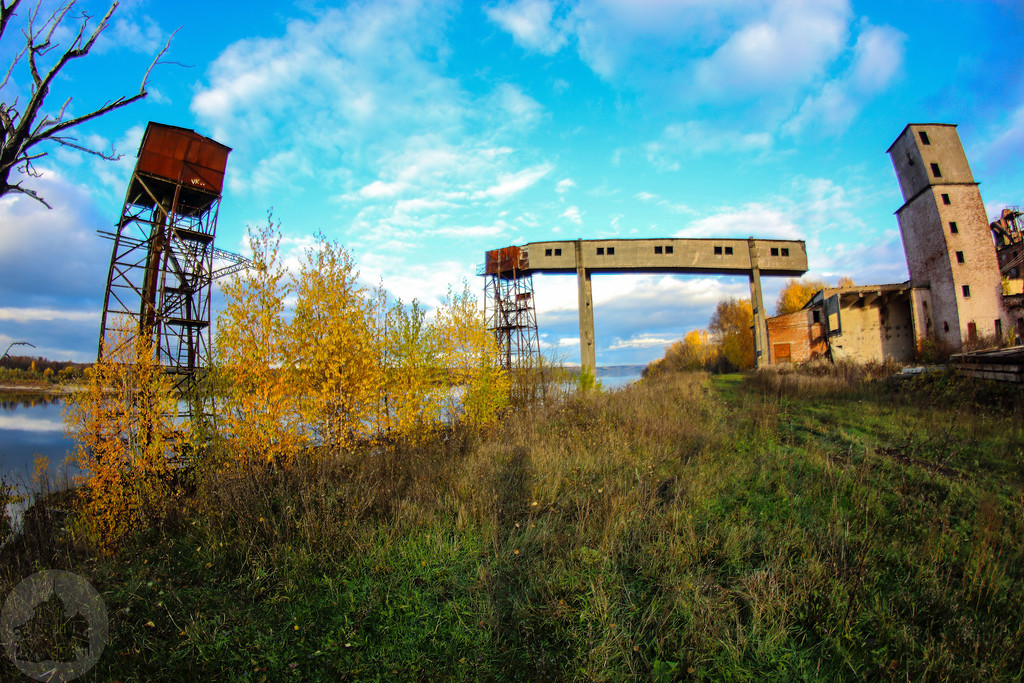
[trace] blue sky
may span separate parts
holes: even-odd
[[[142,132],[148,120],[188,127],[232,147],[218,225],[218,246],[243,253],[245,226],[264,221],[269,208],[282,223],[285,250],[292,264],[317,230],[350,248],[367,283],[382,282],[394,295],[432,305],[466,278],[483,294],[475,270],[487,249],[537,240],[648,236],[793,238],[806,240],[812,276],[832,280],[848,274],[859,284],[903,281],[908,277],[894,213],[903,201],[885,150],[908,122],[955,122],[991,217],[1003,206],[1024,204],[1024,70],[1016,41],[1024,28],[1024,9],[1018,1],[690,0],[455,2],[152,2],[127,0],[92,55],[70,66],[50,97],[53,104],[71,95],[73,112],[135,90],[151,58],[176,28],[167,64],[155,67],[148,99],[80,129],[78,142],[125,154],[113,164],[70,150],[55,148],[39,165],[44,177],[27,181],[55,206],[51,211],[21,196],[0,199],[0,344],[25,339],[50,358],[92,360],[111,245],[94,234],[115,224]],[[721,296],[749,294],[744,278],[600,275],[593,278],[599,365],[647,363],[688,330],[704,326]],[[577,362],[576,287],[572,276],[535,277],[541,341],[555,357]],[[26,74],[17,72],[2,94],[6,103],[23,91]],[[771,309],[783,281],[768,279],[765,296]],[[0,46],[5,60],[19,47],[11,35]],[[106,4],[85,2],[93,15],[103,15]]]

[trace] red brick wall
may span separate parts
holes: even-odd
[[[769,359],[769,364],[774,364],[787,362],[785,355],[788,346],[789,355],[788,362],[803,362],[825,355],[827,348],[824,335],[824,326],[820,323],[813,323],[813,310],[803,310],[788,314],[767,319]]]

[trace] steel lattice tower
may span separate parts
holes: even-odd
[[[217,249],[214,244],[218,210],[229,148],[192,130],[150,122],[145,133],[115,233],[101,233],[114,241],[105,294],[98,356],[104,354],[104,340],[118,317],[130,319],[138,333],[152,337],[159,364],[176,378],[175,383],[182,395],[186,395],[202,369],[207,368],[211,353],[211,292],[213,279],[248,266],[247,260]],[[215,271],[215,262],[227,262]]]
[[[483,273],[485,277],[485,312],[488,328],[495,336],[499,352],[501,367],[507,371],[514,371],[519,374],[539,369],[540,361],[540,350],[534,298],[533,280],[526,253],[518,247],[509,247],[504,249],[487,252]]]

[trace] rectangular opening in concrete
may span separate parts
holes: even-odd
[[[733,253],[733,247],[729,246],[728,246],[726,247],[725,248],[725,255],[732,255]]]
[[[963,285],[962,288],[962,293],[964,298],[970,298],[971,295],[970,290],[970,286],[968,285]]]
[[[952,234],[956,234],[958,233],[958,229],[957,224],[955,221],[950,221],[952,222],[949,222],[950,233]]]
[[[781,256],[784,257],[788,257],[789,255],[789,249],[787,248],[782,248],[781,251]]]
[[[545,249],[545,256],[549,256],[548,257],[552,256],[552,249],[548,248],[550,249]]]
[[[961,264],[965,263],[965,259],[964,254],[962,251],[958,251],[956,252],[955,252],[957,263],[961,263]]]
[[[655,254],[662,254],[663,250],[662,246],[655,246],[654,249]]]
[[[777,248],[771,248],[770,251],[771,256],[775,257],[779,256],[779,249]]]
[[[607,250],[607,255],[614,255],[615,252],[615,248],[613,247],[608,247]]]
[[[919,131],[919,135],[922,145],[930,145],[930,141],[928,136],[925,131]]]
[[[941,194],[942,203],[945,205],[950,205],[951,203],[950,197],[948,194],[942,193],[944,194]]]
[[[555,256],[561,256],[562,249],[555,249]]]
[[[932,173],[935,178],[941,178],[942,176],[939,165],[936,163],[931,163],[930,166]]]
[[[606,250],[602,247],[597,247],[596,251],[597,255],[604,255],[605,251]]]
[[[674,252],[674,247],[670,245],[666,245],[668,246],[665,246],[665,254],[673,254]]]
[[[977,339],[977,327],[975,321],[970,321],[968,324],[968,338],[973,341]]]
[[[722,247],[720,246],[715,246],[714,249],[714,254],[717,255],[722,255],[723,251]]]

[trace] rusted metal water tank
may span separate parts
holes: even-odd
[[[200,213],[221,195],[227,160],[230,148],[216,141],[198,134],[193,130],[165,124],[149,122],[140,147],[135,173],[129,188],[128,196],[131,203],[145,207],[177,205],[179,213]]]

